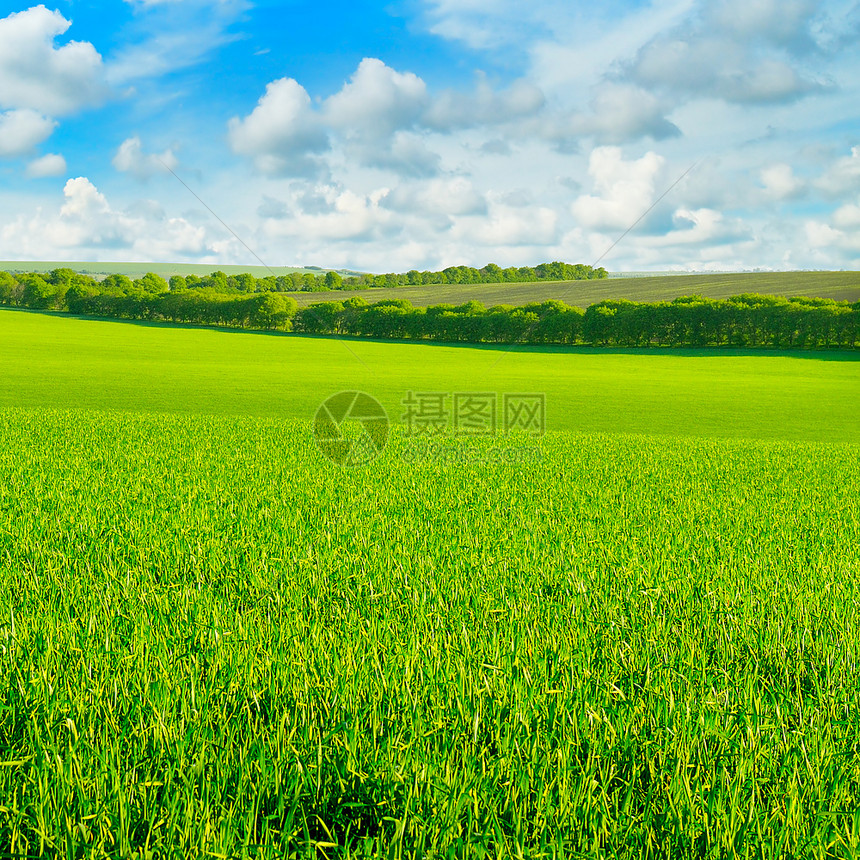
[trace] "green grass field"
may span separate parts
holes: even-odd
[[[478,301],[489,307],[502,304],[519,305],[559,298],[568,304],[584,308],[591,304],[610,299],[625,299],[638,302],[669,301],[679,296],[696,294],[715,299],[723,299],[743,293],[759,293],[768,295],[807,296],[854,302],[860,300],[860,272],[780,272],[776,273],[738,273],[643,276],[567,282],[542,282],[511,284],[442,285],[415,287],[378,288],[340,293],[290,293],[301,304],[310,304],[316,301],[342,299],[360,295],[370,302],[386,299],[408,299],[415,307],[444,303],[459,304],[472,300]]]
[[[363,389],[379,399],[395,421],[407,391],[460,391],[535,392],[547,395],[547,426],[554,430],[860,442],[860,356],[855,352],[809,352],[674,350],[607,350],[583,348],[471,347],[270,335],[93,320],[0,309],[0,406],[45,407],[245,415],[310,420],[323,398],[340,390]]]
[[[306,338],[108,322],[0,309],[0,857],[627,858],[848,858],[860,854],[860,409],[860,367],[856,353],[500,349]],[[435,457],[422,457],[397,426],[380,458],[362,470],[341,469],[324,458],[313,441],[311,417],[328,394],[353,387],[380,397],[396,424],[405,391],[545,392],[548,436],[462,440]],[[536,456],[506,461],[523,446]]]

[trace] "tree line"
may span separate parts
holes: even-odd
[[[514,267],[502,268],[491,262],[480,269],[464,266],[449,267],[440,271],[425,271],[411,270],[405,273],[396,274],[362,275],[343,279],[344,288],[414,286],[448,284],[514,283],[542,281],[567,281],[608,278],[608,271],[601,267],[597,268],[582,264],[572,264],[557,261],[549,263],[543,263],[533,267]]]
[[[584,310],[553,300],[519,306],[499,305],[486,309],[480,302],[414,307],[409,301],[391,299],[370,303],[361,297],[322,302],[299,308],[295,300],[276,291],[245,293],[219,292],[209,287],[171,289],[167,281],[151,274],[135,281],[116,275],[99,282],[68,270],[56,270],[47,276],[0,273],[0,305],[64,311],[87,316],[329,335],[471,343],[578,344],[607,347],[687,346],[692,347],[715,346],[797,348],[860,347],[860,303],[839,302],[828,299],[742,294],[722,301],[687,295],[668,302],[638,303],[622,300],[601,301]]]
[[[67,268],[58,268],[46,274],[0,272],[0,304],[22,303],[26,306],[61,309],[67,292],[71,289],[73,297],[105,295],[114,296],[137,296],[197,290],[226,295],[245,295],[258,293],[315,292],[415,285],[524,282],[545,280],[566,281],[608,277],[606,269],[579,264],[552,262],[529,267],[503,269],[493,263],[478,269],[465,266],[450,267],[440,271],[413,271],[380,275],[366,274],[344,278],[337,271],[313,272],[295,272],[258,278],[250,273],[229,275],[219,270],[207,275],[174,275],[167,280],[151,272],[136,280],[121,274],[112,274],[100,281]]]
[[[406,300],[386,300],[370,304],[358,297],[342,302],[323,302],[298,310],[292,320],[292,331],[311,333],[470,343],[507,343],[643,347],[653,346],[694,347],[718,346],[798,348],[829,347],[852,348],[860,345],[860,302],[852,304],[832,300],[746,294],[719,301],[696,296],[681,297],[670,302],[638,303],[622,300],[599,302],[584,310],[553,300],[516,307],[500,305],[487,309],[475,301],[456,306],[448,304],[415,309]]]

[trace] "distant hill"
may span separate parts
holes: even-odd
[[[166,278],[176,275],[194,274],[200,276],[207,275],[214,271],[222,271],[229,276],[248,272],[259,278],[272,274],[281,275],[297,272],[319,274],[330,270],[319,266],[292,267],[278,266],[271,267],[246,265],[195,264],[178,262],[173,263],[119,262],[70,262],[48,261],[0,261],[0,270],[15,273],[33,272],[38,273],[48,272],[58,268],[67,268],[79,273],[98,278],[112,274],[123,274],[133,279],[141,277],[149,271]],[[345,277],[361,275],[359,271],[344,269],[332,269]]]
[[[806,296],[855,302],[860,300],[860,272],[804,272],[756,272],[705,274],[678,274],[642,275],[613,278],[562,282],[544,281],[526,283],[408,286],[319,293],[306,292],[290,293],[300,305],[323,301],[337,301],[360,295],[370,303],[386,299],[406,299],[416,306],[426,306],[443,303],[458,304],[474,300],[488,307],[505,304],[518,306],[557,298],[580,308],[605,300],[622,299],[639,302],[669,301],[679,296],[696,294],[715,299],[724,299],[741,293],[758,293],[767,295]]]
[[[816,297],[855,302],[860,300],[860,271],[830,271],[686,273],[664,271],[657,273],[636,272],[610,273],[607,279],[568,281],[545,281],[491,284],[444,284],[320,292],[291,292],[300,305],[360,296],[371,302],[387,299],[407,299],[417,307],[443,303],[458,304],[473,300],[489,307],[502,304],[519,306],[538,301],[558,299],[583,308],[603,300],[616,299],[644,302],[671,300],[681,295],[698,294],[708,298],[723,299],[742,293]],[[168,279],[173,274],[206,276],[217,269],[231,275],[247,272],[259,277],[299,272],[317,275],[330,270],[316,266],[294,267],[274,267],[179,263],[16,261],[0,261],[0,271],[20,272],[48,272],[57,268],[66,268],[98,278],[115,273],[137,278],[151,271]],[[365,274],[356,270],[333,269],[345,277]]]

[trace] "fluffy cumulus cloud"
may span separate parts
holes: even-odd
[[[856,230],[860,229],[860,204],[856,203],[850,203],[840,207],[833,213],[833,222],[836,227],[845,230]]]
[[[142,141],[137,135],[125,140],[118,149],[112,160],[113,166],[120,172],[128,173],[139,179],[144,181],[156,174],[176,169],[179,163],[177,158],[170,148],[159,154],[144,153]]]
[[[813,189],[832,201],[840,201],[826,216],[806,220],[803,234],[818,265],[829,266],[834,259],[847,268],[860,268],[860,147],[853,147],[849,156],[837,157],[812,183]]]
[[[398,184],[394,189],[387,190],[381,200],[383,206],[396,212],[405,213],[418,211],[430,215],[451,219],[457,216],[469,215],[480,216],[487,214],[488,204],[486,196],[479,191],[472,182],[464,177],[437,178],[425,183]]]
[[[581,226],[592,228],[628,229],[654,202],[656,181],[664,164],[664,159],[652,151],[638,159],[630,161],[624,159],[620,148],[607,146],[594,149],[590,156],[588,172],[592,180],[595,193],[579,196],[572,205],[572,212]]]
[[[157,260],[184,259],[210,261],[236,257],[236,241],[219,230],[192,223],[185,218],[168,217],[157,203],[149,201],[137,201],[122,209],[116,209],[91,181],[83,176],[67,180],[61,204],[41,207],[31,214],[21,214],[0,228],[0,251],[8,256],[10,249],[14,249],[21,258],[44,259],[46,247],[56,259],[145,259]]]
[[[580,140],[584,137],[590,138],[598,144],[613,143],[617,144],[648,137],[654,140],[660,140],[681,135],[679,128],[665,117],[667,107],[660,98],[638,86],[620,82],[604,81],[595,88],[588,112],[574,113],[559,125],[558,143],[568,140]]]
[[[794,100],[824,87],[815,70],[818,60],[814,35],[816,21],[820,14],[820,4],[811,0],[702,0],[685,21],[667,32],[657,35],[641,48],[626,72],[640,85],[685,97],[713,97],[740,104],[782,103]]]
[[[72,25],[62,14],[40,5],[24,11],[14,13],[0,20],[0,105],[8,109],[29,109],[48,116],[62,116],[99,103],[106,95],[102,58],[91,43],[73,40],[59,47],[54,42]]]
[[[56,123],[38,112],[30,109],[9,110],[0,114],[0,157],[16,157],[27,153],[52,134]]]
[[[320,163],[314,156],[328,148],[328,138],[306,90],[295,79],[283,78],[271,82],[251,113],[242,119],[235,117],[230,120],[228,127],[228,138],[234,152],[251,157],[261,172],[273,175],[283,174],[304,175],[319,173]]]
[[[796,176],[791,165],[784,163],[777,163],[763,168],[760,173],[762,185],[767,196],[776,200],[785,200],[798,197],[805,192],[805,183]]]
[[[297,191],[293,197],[292,213],[301,217],[280,218],[268,220],[265,225],[266,236],[277,243],[285,239],[314,245],[319,249],[334,241],[345,245],[388,240],[400,232],[401,227],[390,212],[379,205],[385,190],[360,195],[352,190],[325,185],[314,192],[307,189]]]
[[[521,79],[504,88],[493,88],[484,75],[479,75],[477,85],[472,92],[443,91],[429,104],[423,118],[424,124],[429,128],[446,131],[458,128],[470,128],[476,126],[496,126],[537,116],[545,106],[547,100],[542,90],[534,83]]]
[[[91,43],[74,40],[58,46],[55,41],[68,30],[71,24],[61,13],[40,5],[0,18],[0,158],[15,158],[30,155],[37,146],[51,136],[58,123],[56,119],[99,104],[106,96],[102,58]],[[57,155],[31,161],[24,174],[32,178],[61,174]]]
[[[554,209],[530,198],[482,192],[466,177],[424,178],[410,176],[392,187],[380,185],[360,193],[338,183],[320,184],[306,180],[292,181],[277,198],[264,193],[256,214],[264,221],[258,237],[266,250],[260,252],[268,261],[272,248],[302,248],[301,256],[279,261],[295,263],[326,259],[328,264],[387,271],[437,267],[459,261],[494,261],[507,266],[551,253],[545,250],[560,239],[560,217]],[[384,249],[384,263],[380,265],[380,249]]]
[[[321,117],[331,134],[338,139],[347,158],[371,167],[395,170],[405,175],[431,175],[437,171],[438,158],[412,130],[418,127],[427,102],[427,90],[425,82],[415,74],[398,72],[377,59],[365,58],[343,88],[324,101]]]
[[[827,169],[814,183],[817,190],[831,198],[838,198],[860,192],[860,146],[853,146],[849,155],[840,157],[833,163]]]
[[[376,58],[364,58],[351,78],[340,91],[327,99],[324,106],[324,115],[331,126],[342,130],[348,135],[383,138],[397,130],[411,127],[417,122],[427,101],[427,87],[422,79],[410,72],[402,73],[394,70]]]
[[[723,255],[718,249],[728,248],[730,252],[734,252],[737,244],[750,241],[753,237],[752,229],[740,219],[726,217],[722,212],[705,208],[693,210],[682,207],[673,212],[673,229],[659,235],[646,237],[643,242],[644,246],[666,249],[684,246],[708,249],[708,255],[712,257],[716,254]]]
[[[501,201],[491,201],[486,217],[462,219],[456,224],[451,232],[451,239],[464,246],[471,245],[489,249],[501,247],[513,248],[535,246],[553,246],[558,238],[559,215],[555,210],[544,206],[519,206],[506,204]]]
[[[429,177],[439,174],[442,160],[427,140],[432,135],[476,128],[496,128],[538,115],[544,107],[543,93],[535,86],[520,80],[502,89],[493,89],[481,75],[473,88],[462,92],[446,91],[431,96],[425,81],[414,73],[397,71],[376,58],[364,58],[340,90],[315,104],[303,86],[291,77],[271,81],[250,115],[230,119],[227,136],[234,153],[250,157],[260,171],[271,176],[327,177],[329,161],[322,156],[336,150],[344,160],[357,165],[391,171],[406,177]]]
[[[810,220],[805,225],[805,238],[810,251],[810,258],[816,263],[829,267],[833,266],[836,259],[843,267],[854,269],[860,268],[860,233],[855,224],[848,228],[842,227],[820,220]]]
[[[54,153],[50,153],[35,159],[28,163],[26,170],[27,177],[36,178],[41,178],[56,177],[65,175],[67,171],[67,164],[65,159],[62,155]]]

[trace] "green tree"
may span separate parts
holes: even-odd
[[[248,320],[250,325],[256,328],[271,330],[284,330],[288,328],[289,321],[296,312],[297,305],[294,299],[274,292],[266,292],[255,296],[245,301],[249,306]]]
[[[209,283],[208,284],[215,292],[222,293],[226,293],[229,288],[228,276],[222,271],[218,270],[211,273],[208,278]]]
[[[22,287],[13,275],[5,271],[0,273],[0,304],[11,305],[17,304],[20,298],[22,291]]]
[[[139,279],[136,279],[133,283],[134,288],[144,293],[156,295],[166,292],[170,289],[168,282],[163,278],[155,273],[149,272]]]
[[[252,293],[256,291],[257,284],[256,279],[251,273],[242,273],[235,276],[235,284],[238,291],[245,293]]]
[[[295,330],[311,333],[326,334],[339,333],[341,320],[344,310],[343,302],[321,302],[298,310],[295,315],[294,324]]]
[[[119,274],[111,274],[101,281],[100,288],[101,293],[109,295],[127,295],[133,288],[133,284],[130,278],[125,275]]]
[[[57,286],[64,285],[67,289],[78,280],[78,274],[69,268],[58,268],[51,271],[45,280]]]
[[[99,295],[99,286],[94,282],[90,284],[84,282],[80,282],[72,285],[68,290],[65,297],[65,301],[68,309],[71,313],[78,314],[84,314],[89,312],[88,308],[92,299]]]
[[[334,271],[327,271],[323,280],[326,287],[331,290],[338,290],[343,288],[343,280],[341,275]]]
[[[33,273],[19,275],[18,280],[22,287],[21,303],[26,307],[38,309],[46,309],[54,306],[59,289],[54,285],[49,283],[40,275]]]

